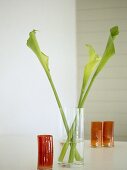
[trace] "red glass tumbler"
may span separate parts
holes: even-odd
[[[45,170],[52,169],[53,163],[53,136],[51,135],[39,135],[37,136],[38,142],[38,162],[37,169],[40,170]]]
[[[114,122],[112,121],[104,121],[103,124],[103,146],[106,147],[113,147],[114,145]]]
[[[100,121],[96,122],[91,122],[91,147],[101,147],[102,145],[102,122],[98,122]]]

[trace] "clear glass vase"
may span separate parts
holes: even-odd
[[[67,109],[68,108],[64,109],[64,113],[66,117],[68,129],[65,129],[62,119],[61,118],[60,125],[60,136],[59,147],[58,164],[63,167],[79,167],[84,165],[84,108],[71,108]]]

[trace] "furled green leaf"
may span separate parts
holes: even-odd
[[[112,27],[110,30],[110,33],[106,47],[106,49],[105,50],[102,58],[96,71],[96,75],[97,74],[101,71],[108,61],[115,53],[114,40],[119,33],[119,31],[118,26],[114,26],[116,27]]]
[[[37,41],[36,37],[35,33],[36,35],[36,30],[33,30],[33,31],[29,33],[29,39],[27,41],[27,45],[36,55],[44,68],[46,72],[49,71],[48,58],[48,56],[47,56],[41,51]]]
[[[93,73],[93,72],[95,69],[100,60],[101,59],[95,51],[93,47],[91,45],[87,44],[86,47],[88,48],[89,52],[89,58],[88,62],[85,66],[84,69],[83,80],[80,96],[78,106],[79,106],[83,96],[86,89],[86,87],[90,78]]]
[[[80,101],[79,103],[79,107],[83,107],[85,100],[88,94],[95,79],[98,74],[104,67],[108,61],[115,53],[114,40],[119,33],[119,31],[118,26],[115,26],[110,29],[110,33],[106,47],[103,55],[93,76],[85,93],[82,98],[83,99],[78,101]]]
[[[84,69],[83,82],[83,92],[85,89],[87,84],[90,77],[96,66],[99,62],[101,58],[96,53],[93,47],[92,46],[87,44],[86,46],[89,50],[89,60]]]

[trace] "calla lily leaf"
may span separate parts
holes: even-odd
[[[119,33],[119,31],[118,26],[115,26],[110,29],[110,33],[106,47],[104,53],[97,69],[95,74],[97,75],[103,68],[111,57],[115,54],[115,52],[114,41],[116,37]]]
[[[101,59],[101,57],[99,57],[99,56],[95,51],[93,47],[91,45],[87,44],[86,47],[88,48],[89,52],[89,60],[84,69],[83,82],[83,91],[84,91],[87,85],[89,79],[95,68]]]
[[[36,38],[36,30],[34,30],[29,33],[29,37],[27,41],[27,46],[35,53],[42,65],[45,71],[47,72],[51,71],[49,70],[48,57],[47,55],[46,55],[41,51]]]
[[[79,107],[83,107],[85,100],[86,99],[89,92],[96,77],[99,73],[104,67],[108,61],[115,53],[114,41],[116,37],[119,33],[119,31],[118,26],[115,26],[110,29],[110,33],[106,47],[103,55],[99,63],[95,72],[92,77],[90,82],[86,91],[83,95],[82,99],[79,100]]]

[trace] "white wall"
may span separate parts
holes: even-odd
[[[86,118],[86,138],[90,138],[90,122],[100,120],[115,120],[115,139],[122,140],[127,140],[127,96],[127,26],[126,28],[127,20],[127,1],[125,0],[81,0],[77,0],[77,38],[78,60],[77,58],[78,76],[77,87],[79,93],[82,80],[82,75],[84,66],[88,58],[87,50],[84,45],[89,43],[89,44],[93,45],[97,52],[102,55],[106,44],[109,33],[109,29],[114,25],[118,25],[120,30],[120,34],[115,42],[116,50],[116,55],[112,58],[104,69],[95,81],[87,99],[85,106]]]
[[[33,29],[39,30],[37,33],[37,37],[43,53],[44,51],[49,57],[50,70],[63,106],[72,107],[75,105],[76,95],[76,38],[75,31],[76,27],[75,14],[75,0],[1,0],[0,3],[0,151],[0,169],[5,170],[9,169],[30,170],[36,169],[37,157],[37,142],[36,135],[46,133],[54,135],[54,139],[58,139],[59,123],[60,114],[52,91],[47,78],[37,58],[30,49],[27,49],[26,42],[29,32]]]
[[[59,111],[53,94],[46,76],[37,58],[32,52],[31,50],[26,47],[26,42],[29,32],[33,29],[40,30],[36,34],[42,49],[49,57],[49,62],[53,79],[55,83],[58,93],[62,102],[63,106],[74,106],[76,97],[76,64],[75,31],[75,0],[66,0],[24,0],[20,1],[14,0],[1,0],[0,3],[0,71],[0,135],[11,134],[29,134],[50,133],[57,136],[57,128],[59,121]]]
[[[38,40],[43,52],[45,52],[49,57],[50,70],[63,106],[70,107],[74,106],[76,98],[76,60],[75,19],[75,0],[1,0],[0,3],[0,151],[1,149],[0,158],[0,169],[4,170],[11,169],[23,169],[29,170],[36,169],[37,157],[37,142],[36,135],[45,133],[52,134],[55,139],[59,138],[58,134],[59,128],[59,122],[60,114],[52,91],[47,78],[37,58],[26,45],[26,41],[29,33],[32,29],[38,29],[37,36]]]

